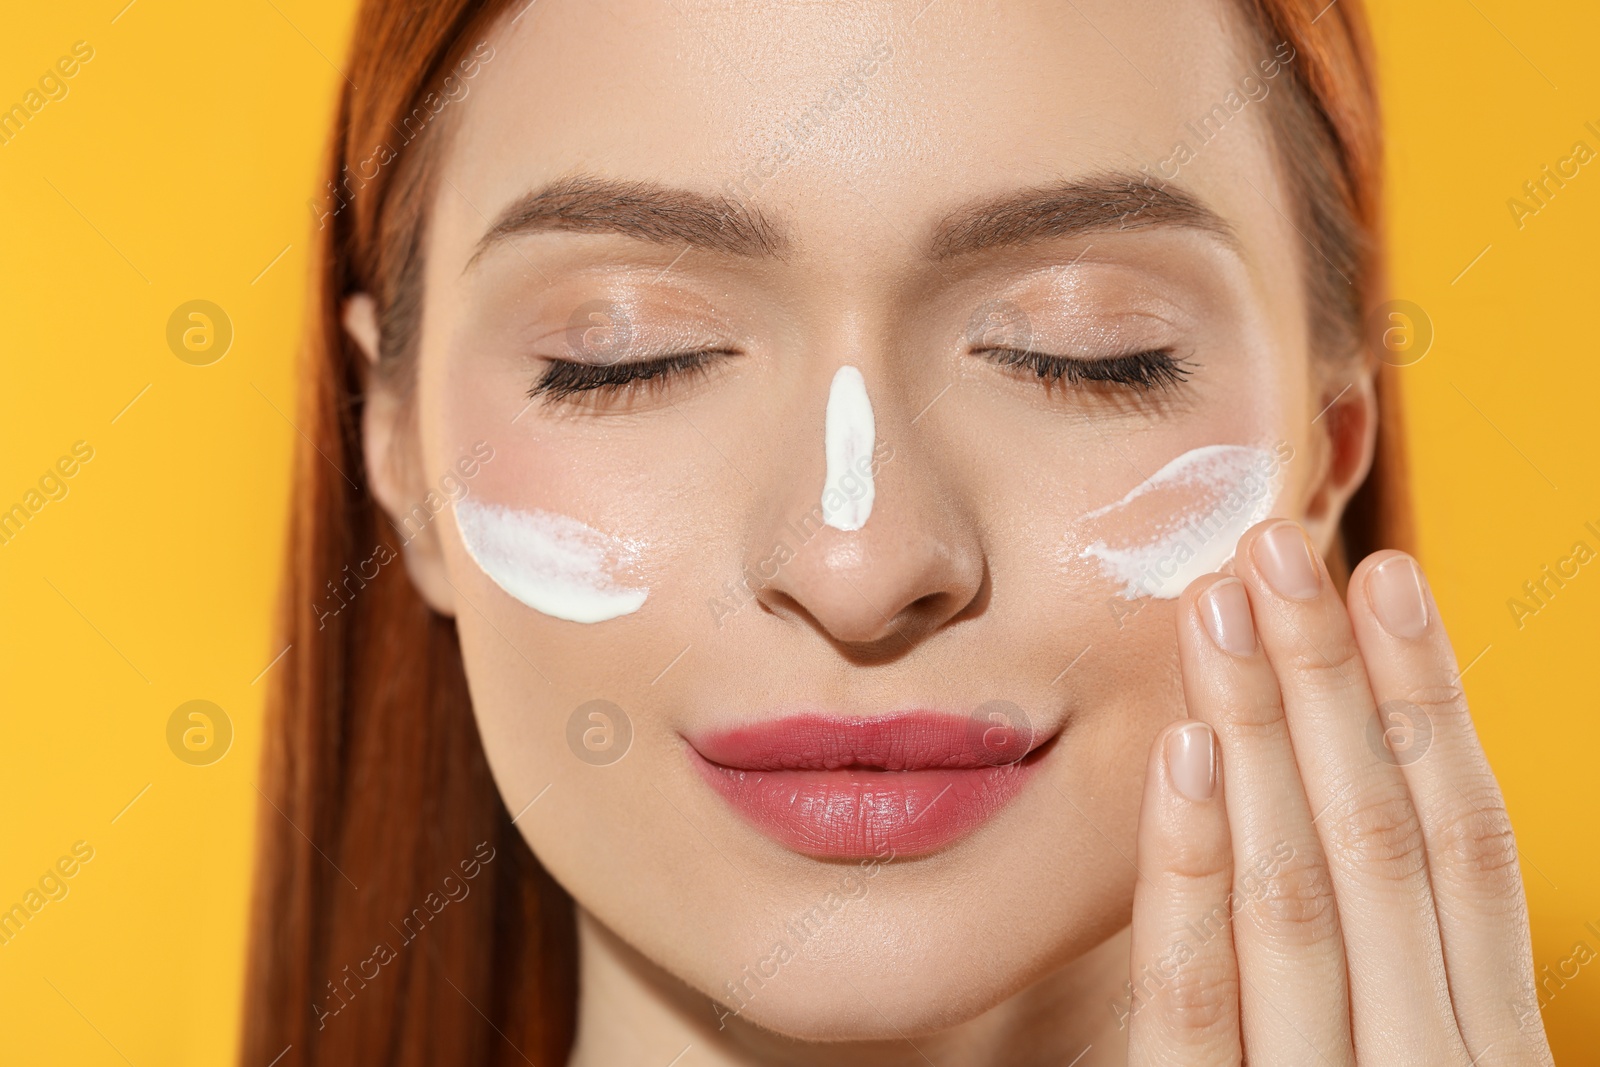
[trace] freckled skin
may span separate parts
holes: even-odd
[[[1289,198],[1256,103],[1184,166],[1178,184],[1232,227],[1236,244],[1184,227],[1117,228],[937,261],[923,247],[941,218],[975,200],[1156,162],[1253,62],[1233,41],[1233,9],[1218,1],[797,4],[601,0],[537,5],[491,35],[496,52],[457,111],[430,209],[414,411],[393,429],[409,462],[375,470],[399,498],[431,481],[473,440],[495,447],[472,491],[506,507],[553,510],[647,548],[638,565],[650,598],[635,613],[589,626],[549,618],[504,597],[468,557],[453,524],[407,548],[409,569],[434,606],[456,618],[481,737],[510,811],[549,789],[516,825],[581,907],[583,986],[577,1065],[669,1061],[688,1043],[694,1063],[1065,1063],[1093,1042],[1081,1065],[1124,1062],[1126,1041],[1108,1007],[1126,978],[1134,838],[1147,752],[1158,728],[1183,713],[1171,601],[1127,601],[1092,561],[1062,559],[1070,525],[1187,450],[1219,442],[1287,442],[1294,450],[1277,512],[1303,518],[1325,548],[1352,484],[1330,483],[1327,471],[1364,472],[1366,459],[1332,463],[1307,336],[1301,241],[1278,207]],[[967,714],[991,700],[1009,700],[1058,738],[1021,795],[974,832],[933,855],[888,863],[757,991],[745,970],[770,957],[790,921],[834,892],[844,869],[788,851],[741,820],[689,765],[683,735],[749,718],[808,712],[863,716],[916,708]],[[488,223],[516,198],[572,173],[663,183],[756,208],[789,238],[781,257],[592,233],[542,233],[497,243],[468,267]],[[628,309],[628,359],[719,345],[733,354],[613,404],[529,401],[528,392],[562,348],[574,312],[595,299]],[[825,476],[820,414],[839,366],[858,366],[869,384],[882,460],[870,520],[857,531],[827,527],[815,513]],[[1167,348],[1193,366],[1188,381],[1165,390],[1048,384],[976,350],[969,325],[992,300],[1022,310],[1034,349],[1091,360]],[[605,767],[575,758],[566,737],[572,711],[596,698],[614,702],[632,722],[631,750]]]

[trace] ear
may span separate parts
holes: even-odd
[[[383,375],[378,374],[380,332],[375,301],[369,294],[359,293],[346,298],[342,313],[343,326],[365,357],[367,389],[363,404],[362,435],[367,477],[374,496],[400,538],[407,574],[425,602],[435,611],[448,616],[455,615],[454,590],[447,577],[439,534],[434,520],[437,510],[429,507],[414,412]]]
[[[1365,480],[1374,460],[1378,411],[1378,405],[1372,366],[1361,366],[1351,377],[1334,380],[1319,403],[1320,413],[1314,417],[1309,440],[1316,468],[1308,496],[1303,523],[1314,544],[1326,555],[1337,542],[1339,525],[1349,500]]]

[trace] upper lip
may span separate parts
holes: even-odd
[[[687,740],[708,761],[730,769],[749,771],[826,771],[851,769],[895,771],[979,769],[1016,763],[1049,740],[1055,731],[1033,723],[1018,710],[996,710],[988,705],[969,715],[919,710],[874,717],[843,717],[806,713],[700,732]]]

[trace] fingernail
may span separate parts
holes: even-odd
[[[1195,721],[1172,732],[1166,741],[1166,757],[1169,774],[1175,788],[1190,801],[1204,801],[1212,795],[1215,783],[1215,768],[1213,732],[1207,723]]]
[[[1417,638],[1425,632],[1430,620],[1430,609],[1419,568],[1409,556],[1399,555],[1386,560],[1371,571],[1367,579],[1368,593],[1378,620],[1389,633],[1399,638]]]
[[[1247,657],[1254,652],[1256,645],[1252,619],[1245,588],[1238,579],[1230,577],[1214,583],[1198,599],[1197,608],[1214,642],[1222,649],[1236,656]]]
[[[1257,565],[1274,589],[1283,596],[1296,600],[1309,600],[1317,595],[1321,587],[1320,574],[1308,541],[1299,526],[1292,522],[1283,522],[1268,529],[1257,539],[1252,553]]]

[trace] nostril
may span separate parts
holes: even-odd
[[[911,651],[932,633],[969,614],[950,593],[928,593],[894,611],[885,611],[870,603],[857,592],[854,611],[843,611],[836,605],[819,616],[798,600],[782,593],[763,599],[762,606],[769,614],[808,626],[854,662],[861,664],[886,662]]]
[[[968,540],[964,529],[937,530],[924,523],[908,524],[901,519],[849,534],[827,530],[751,592],[766,616],[810,630],[855,662],[882,662],[905,654],[931,636],[956,623],[981,615],[989,601],[991,583],[987,560],[975,538]]]
[[[906,605],[899,614],[908,618],[942,618],[951,613],[955,606],[955,597],[945,592],[937,592],[924,595]]]

